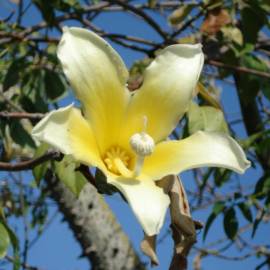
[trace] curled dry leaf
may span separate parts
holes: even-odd
[[[223,9],[219,7],[208,11],[206,17],[201,26],[201,32],[211,35],[213,35],[217,33],[222,27],[230,23],[231,21],[230,15],[226,9]]]
[[[159,263],[156,253],[156,235],[150,236],[145,235],[145,236],[141,243],[141,249],[145,255],[149,257],[151,260],[151,264],[152,266],[156,266],[160,264]]]
[[[193,261],[193,266],[194,270],[200,270],[201,268],[201,263],[202,253],[198,253],[195,257]]]
[[[133,76],[133,78],[129,79],[128,82],[127,86],[128,88],[131,92],[136,90],[141,87],[141,86],[143,82],[143,76],[141,75],[136,75],[138,76]]]
[[[165,193],[168,193],[171,202],[170,207],[171,221],[172,235],[174,242],[174,253],[169,270],[182,270],[187,269],[187,257],[190,250],[192,246],[196,241],[196,228],[202,228],[202,224],[200,222],[194,221],[191,217],[189,205],[186,193],[179,177],[174,175],[170,175],[165,177],[156,184],[163,188]]]

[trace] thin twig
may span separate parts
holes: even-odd
[[[29,249],[31,249],[36,243],[44,234],[44,232],[48,229],[55,219],[59,213],[57,210],[56,210],[49,220],[44,224],[42,231],[42,233],[37,234],[37,235],[34,239],[33,238],[29,244]]]
[[[244,67],[231,65],[229,64],[225,64],[221,62],[214,60],[206,60],[206,62],[207,64],[222,68],[234,70],[241,73],[246,73],[251,74],[262,77],[269,78],[270,78],[270,74],[269,72],[265,72],[257,70]]]
[[[15,171],[30,170],[39,165],[47,161],[52,160],[60,161],[61,160],[63,156],[60,152],[56,151],[48,151],[48,152],[41,156],[37,158],[29,160],[16,163],[15,164],[6,162],[0,162],[0,171]]]
[[[117,34],[111,34],[107,33],[103,30],[94,25],[92,22],[86,19],[80,19],[81,23],[90,29],[98,34],[103,37],[107,37],[109,39],[113,42],[122,46],[123,47],[127,48],[144,53],[148,55],[149,55],[149,50],[142,47],[136,46],[136,45],[125,42],[126,41],[130,41],[138,43],[142,43],[142,44],[154,46],[154,43],[150,41],[143,39],[135,37],[125,35]]]
[[[173,39],[174,38],[188,28],[190,25],[204,14],[204,9],[201,9],[197,14],[193,16],[188,20],[178,29],[170,36]]]
[[[19,0],[18,11],[17,24],[20,25],[21,23],[22,16],[23,14],[24,4],[23,0]]]
[[[37,267],[28,265],[29,264],[23,264],[21,265],[25,268],[23,269],[32,270],[41,270]],[[8,255],[6,255],[5,258],[7,261],[14,263],[16,260],[12,257]]]
[[[20,119],[26,118],[29,119],[40,119],[44,117],[44,114],[40,113],[35,113],[19,112],[9,112],[3,111],[1,112],[0,113],[0,118],[11,119],[11,118]]]
[[[12,108],[17,111],[22,112],[24,111],[16,104],[10,99],[6,97],[2,91],[0,89],[0,100],[2,99]]]
[[[19,186],[19,193],[20,203],[21,213],[23,218],[24,236],[24,241],[22,257],[22,264],[23,270],[24,270],[28,269],[25,267],[27,264],[28,253],[29,247],[29,226],[27,218],[27,211],[25,211],[25,199],[23,185],[23,181],[21,173],[18,174]]]
[[[126,2],[117,0],[110,0],[107,2],[112,3],[114,3],[118,5],[140,17],[146,21],[149,25],[150,26],[165,40],[163,41],[167,41],[168,37],[167,35],[161,28],[149,15],[142,10],[138,9],[135,7],[131,5]]]

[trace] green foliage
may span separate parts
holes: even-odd
[[[13,270],[19,270],[20,265],[19,252],[19,243],[17,237],[14,233],[9,227],[6,221],[3,210],[0,206],[0,259],[5,256],[5,255],[10,244],[11,243],[13,250],[14,262],[13,266]]]
[[[249,203],[245,202],[240,202],[238,205],[239,208],[244,217],[251,223],[253,222],[252,212],[251,211],[250,207],[251,205]]]
[[[84,186],[87,182],[87,181],[81,172],[75,170],[78,166],[78,162],[75,162],[73,158],[70,156],[65,156],[63,160],[59,162],[55,162],[55,171],[58,177],[69,189],[74,195],[79,196],[80,192]]]
[[[264,11],[256,2],[257,1],[249,1],[249,5],[244,7],[241,12],[242,22],[242,30],[244,38],[245,43],[254,44],[257,40],[259,30],[260,30],[267,21],[266,13]],[[256,18],[256,20],[253,19]]]
[[[57,72],[50,70],[45,70],[44,81],[44,83],[46,95],[49,99],[53,101],[58,98],[62,96],[65,93],[66,89],[62,79]]]
[[[15,85],[19,82],[21,74],[22,74],[24,70],[27,66],[27,62],[26,64],[25,59],[23,56],[23,58],[15,59],[15,61],[11,63],[11,64],[8,69],[3,82],[3,91],[5,91],[9,89],[11,87]]]
[[[195,103],[192,102],[189,109],[188,114],[188,124],[189,132],[190,134],[195,133],[195,132],[200,130],[212,132],[217,132],[228,133],[228,128],[222,111],[213,107],[209,106],[199,106]]]
[[[44,176],[47,170],[49,165],[49,161],[47,161],[35,167],[32,172],[34,176],[37,186],[39,186],[40,182]],[[36,158],[45,154],[49,147],[47,144],[43,143],[36,149],[36,151],[34,157]]]
[[[34,147],[35,145],[33,140],[31,136],[30,135],[19,121],[12,121],[12,123],[10,123],[10,134],[11,136],[14,141],[15,142],[23,147],[23,146],[27,145],[31,147]]]
[[[270,88],[269,79],[263,78],[258,78],[258,76],[252,75],[246,75],[245,77],[241,77],[239,81],[239,87],[246,93],[247,93],[245,100],[247,103],[254,99],[260,90],[262,90],[264,94],[268,99],[270,95]],[[265,61],[254,55],[250,54],[246,54],[241,57],[241,58],[240,62],[242,66],[256,70],[265,72],[269,72],[270,68],[267,65]]]
[[[224,228],[225,232],[228,237],[229,238],[233,240],[236,237],[239,225],[237,220],[235,211],[233,207],[232,207],[228,209],[227,208],[224,214],[223,225],[224,223]]]
[[[254,193],[253,194],[256,198],[261,199],[266,198],[264,197],[270,193],[270,176],[266,175],[264,175],[264,176],[260,178],[255,187]]]
[[[215,219],[223,212],[226,207],[225,206],[225,202],[221,201],[219,201],[215,203],[213,207],[212,212],[209,216],[206,222],[203,234],[203,239],[205,240],[207,234],[210,228],[210,227]]]
[[[10,240],[9,235],[6,229],[5,230],[5,226],[1,223],[0,224],[0,259],[4,257],[6,255],[8,248],[10,244]]]

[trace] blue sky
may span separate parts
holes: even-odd
[[[81,251],[79,246],[68,227],[67,223],[63,222],[60,213],[55,216],[52,223],[36,243],[30,250],[28,263],[45,270],[57,270],[61,269],[70,270],[81,270],[88,269],[88,262],[84,259],[79,259]],[[150,38],[155,41],[159,40],[159,36],[137,18],[133,16],[117,12],[112,15],[106,13],[94,20],[97,25],[110,32],[128,34],[132,33],[135,36]],[[127,204],[118,196],[115,195],[110,197],[106,196],[106,200],[117,217],[124,230],[131,240],[136,250],[141,254],[139,248],[140,240],[143,236],[141,228],[135,218]],[[258,262],[256,258],[251,258],[243,262],[218,260],[213,257],[208,257],[202,261],[203,265],[203,269],[212,270],[234,269],[241,270],[254,268]],[[219,82],[218,85],[221,90],[221,97],[224,106],[227,119],[232,120],[240,117],[240,110],[237,96],[234,89],[228,84]],[[166,237],[157,247],[157,251],[160,261],[160,265],[154,269],[159,270],[166,270],[170,261],[173,248],[172,242],[170,237]],[[230,182],[223,188],[221,193],[227,192],[240,181],[244,181],[251,184],[257,179],[260,174],[260,169],[250,169],[245,175],[239,176],[234,176]],[[144,54],[132,52],[119,46],[113,45],[122,57],[129,68],[134,61],[143,58]],[[222,219],[218,218],[214,223],[205,241],[210,243],[224,235],[223,230]],[[191,172],[186,172],[181,175],[184,184],[187,190],[192,190],[194,184]],[[36,11],[31,7],[25,22],[26,25],[31,25],[41,19]],[[194,218],[205,222],[209,213],[209,209],[193,212]],[[4,0],[0,0],[0,16],[7,14],[10,7]],[[240,138],[244,138],[246,135],[242,125],[236,125],[235,130]],[[264,241],[264,236],[267,230],[263,225],[259,230],[256,236],[259,240]],[[169,227],[169,220],[168,217],[159,238],[161,238],[166,234]],[[165,17],[160,16],[155,18],[163,23],[164,29],[169,29]],[[23,237],[22,224],[14,220],[19,235]],[[65,105],[73,101],[69,95],[60,105]],[[56,210],[56,206],[50,206],[50,216],[54,216]],[[202,232],[198,232],[198,244],[202,245]],[[193,251],[189,259],[190,263],[189,269],[192,269],[191,261],[194,253]],[[236,255],[236,250],[232,249],[229,254]],[[31,182],[32,177],[27,173],[27,177]],[[143,262],[148,260],[144,255],[142,257]],[[10,266],[0,270],[10,270]],[[243,219],[240,217],[241,222],[245,224]]]

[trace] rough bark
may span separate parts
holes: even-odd
[[[83,256],[87,257],[91,265],[93,270],[115,270],[146,269],[140,261],[129,240],[123,231],[120,225],[101,195],[96,191],[95,187],[90,184],[86,184],[78,199],[50,172],[48,172],[45,177],[52,197],[58,204],[60,210],[63,214],[71,229],[75,237],[81,245],[83,252]]]

